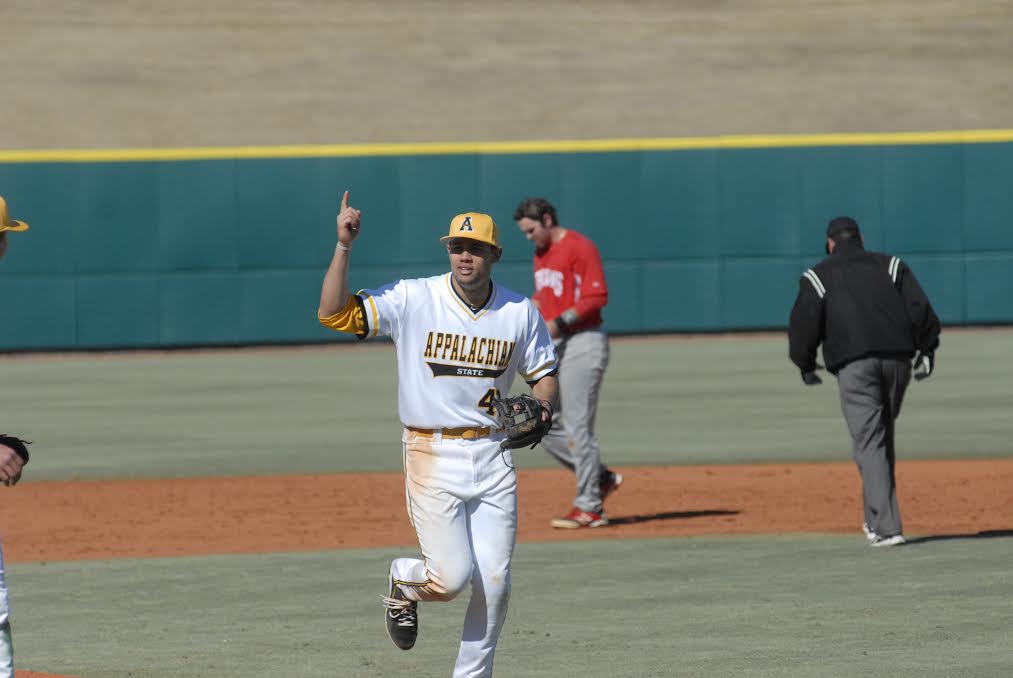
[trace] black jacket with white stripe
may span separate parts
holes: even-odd
[[[825,367],[833,374],[849,362],[871,356],[911,359],[917,351],[933,353],[939,344],[940,322],[913,272],[897,257],[866,251],[858,238],[839,241],[829,256],[803,274],[798,295],[791,313],[789,329],[789,354],[792,361],[804,372],[815,370],[817,348],[822,342]]]

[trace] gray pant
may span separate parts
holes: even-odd
[[[838,380],[842,410],[853,441],[853,454],[862,478],[863,488],[864,519],[870,530],[881,536],[891,536],[903,533],[896,495],[895,466],[894,423],[900,412],[903,397],[911,376],[911,366],[907,360],[867,358],[849,363],[838,372]]]
[[[599,443],[594,431],[600,389],[609,358],[609,345],[606,333],[602,330],[588,330],[569,336],[556,346],[559,368],[558,375],[560,395],[551,430],[541,441],[544,448],[564,465],[575,472],[577,489],[574,505],[584,511],[602,513],[602,503],[599,484],[600,476],[608,471],[602,464]]]

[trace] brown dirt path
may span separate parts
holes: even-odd
[[[24,484],[6,493],[0,511],[8,562],[22,562],[297,551],[415,544],[404,506],[401,473],[117,481],[84,481]],[[570,532],[550,529],[547,520],[568,508],[573,478],[563,470],[526,470],[520,472],[520,541],[681,536],[685,535],[820,532],[859,534],[861,520],[859,475],[852,463],[638,467],[625,469],[626,484],[607,504],[613,527]],[[946,461],[911,461],[898,463],[899,496],[908,534],[966,534],[1013,529],[1013,459]]]

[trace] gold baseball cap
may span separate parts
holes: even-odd
[[[28,230],[29,227],[27,223],[9,218],[7,203],[1,195],[0,197],[0,232],[9,231],[19,232]]]
[[[496,248],[501,249],[498,233],[498,228],[491,216],[481,213],[470,212],[456,215],[450,223],[448,235],[441,238],[442,243],[454,238],[465,238],[475,240],[489,244]]]

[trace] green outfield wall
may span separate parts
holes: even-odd
[[[602,253],[611,292],[605,320],[612,332],[711,331],[785,327],[801,271],[823,257],[823,228],[830,217],[848,213],[861,223],[868,247],[898,255],[914,268],[946,324],[1013,323],[1013,130],[979,134],[873,135],[412,146],[312,147],[265,149],[183,149],[176,151],[0,152],[0,188],[15,217],[30,222],[31,231],[11,235],[8,255],[0,265],[0,350],[142,347],[333,341],[342,337],[318,326],[315,317],[320,282],[333,250],[335,213],[344,188],[364,214],[364,227],[353,256],[351,283],[358,287],[444,271],[447,261],[438,241],[453,214],[471,209],[491,213],[502,227],[505,253],[495,278],[520,292],[531,290],[530,247],[512,223],[512,210],[524,195],[545,195],[558,206],[561,222],[594,238]]]

